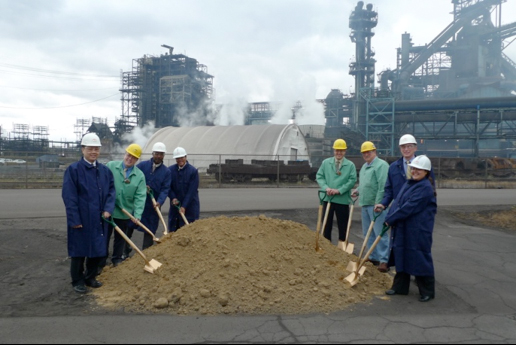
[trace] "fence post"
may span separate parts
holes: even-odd
[[[436,184],[439,186],[441,182],[440,183],[441,179],[441,157],[439,157],[438,164],[438,170],[439,168],[438,177],[438,181],[440,181]],[[437,185],[436,188],[438,188]]]
[[[222,186],[222,176],[221,159],[221,154],[219,154],[219,162],[218,166],[219,174],[219,188],[223,187]]]
[[[486,157],[485,162],[485,184],[484,189],[487,189],[488,181],[488,161]]]
[[[28,189],[28,162],[26,162],[25,165],[25,188]]]
[[[280,169],[279,154],[277,156],[277,188],[281,187],[280,186]]]

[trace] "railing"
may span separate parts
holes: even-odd
[[[199,170],[201,181],[201,188],[254,187],[296,187],[300,188],[311,187],[316,188],[315,175],[321,163],[327,156],[316,156],[312,155],[309,162],[307,156],[295,155],[278,155],[274,156],[252,155],[245,156],[228,154],[202,155],[193,154],[188,156],[188,161]],[[516,160],[505,158],[431,158],[438,187],[443,188],[516,188]],[[59,157],[59,165],[52,163],[38,163],[28,158],[23,162],[5,161],[0,156],[0,188],[6,189],[23,188],[27,189],[36,188],[61,188],[64,174],[67,167],[79,158],[67,158]],[[355,164],[358,172],[364,163],[362,157],[346,157]],[[169,154],[163,163],[167,166],[175,165],[175,161]],[[106,156],[99,159],[100,163],[106,163],[112,159]],[[390,164],[398,157],[384,158]],[[149,155],[141,158],[145,160],[150,159]]]

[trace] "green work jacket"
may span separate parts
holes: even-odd
[[[107,163],[107,167],[112,171],[114,178],[116,193],[116,205],[113,217],[117,219],[131,219],[120,210],[123,208],[130,213],[137,219],[141,219],[143,214],[147,195],[147,190],[145,177],[142,171],[134,165],[132,172],[128,177],[129,183],[124,182],[126,181],[123,169],[122,161],[112,161]]]
[[[389,169],[389,164],[385,161],[377,157],[373,161],[369,167],[367,163],[365,163],[360,170],[359,185],[358,189],[359,193],[359,202],[360,206],[372,206],[381,203],[384,195],[384,191]]]
[[[321,190],[324,191],[329,188],[334,189],[338,189],[341,195],[335,195],[331,201],[333,203],[347,205],[351,203],[351,190],[355,185],[357,178],[356,168],[354,163],[344,158],[341,165],[339,172],[337,172],[335,164],[335,157],[324,160],[319,169],[316,178]],[[324,201],[329,201],[329,197],[325,196]]]

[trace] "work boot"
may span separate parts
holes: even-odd
[[[387,273],[389,271],[389,267],[388,267],[387,263],[383,262],[381,262],[378,267],[378,271],[382,273]]]

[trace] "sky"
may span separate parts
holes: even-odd
[[[349,75],[349,65],[354,59],[354,46],[349,37],[349,17],[357,2],[349,0],[205,0],[0,0],[0,123],[3,137],[13,131],[14,123],[48,127],[51,140],[75,141],[74,126],[78,119],[104,118],[111,126],[121,114],[120,71],[131,71],[133,60],[148,55],[158,56],[168,51],[161,44],[175,47],[174,52],[186,54],[208,67],[208,73],[214,76],[215,100],[217,104],[242,104],[246,102],[281,102],[289,106],[299,99],[310,108],[309,102],[326,97],[332,89],[340,89],[345,95],[353,92],[354,79]],[[377,60],[376,71],[396,68],[396,50],[401,44],[401,34],[410,32],[415,45],[427,44],[453,20],[451,0],[377,0],[369,2],[380,15],[373,42]],[[503,6],[502,24],[516,21],[516,0],[509,0]],[[516,42],[504,51],[516,62]]]

